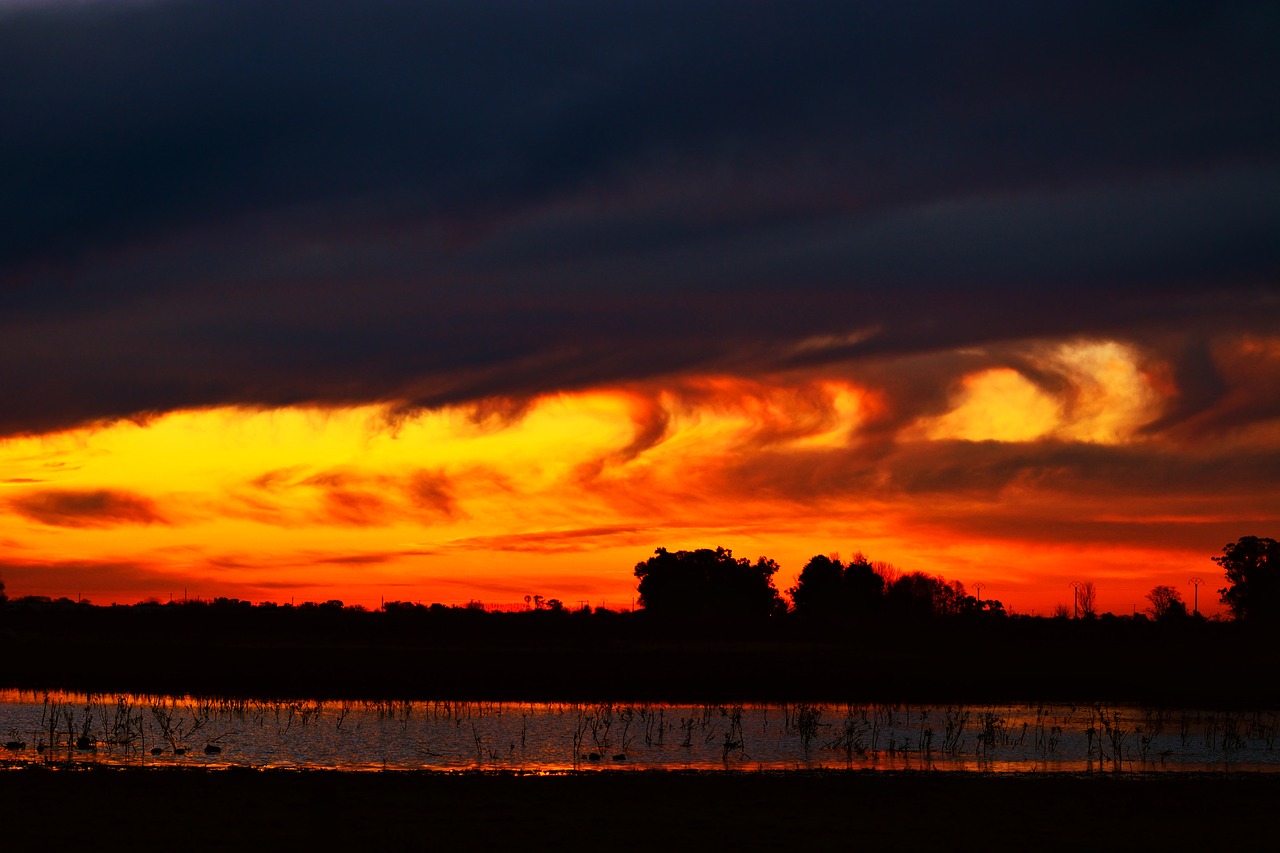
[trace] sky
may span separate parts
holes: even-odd
[[[1020,612],[1044,614],[1072,601],[1072,582],[1094,582],[1100,609],[1129,614],[1161,583],[1215,613],[1223,576],[1210,558],[1241,535],[1280,536],[1280,11],[1274,2],[722,2],[278,0],[0,0],[0,577],[10,595],[82,596],[100,604],[181,597],[518,604],[529,594],[619,608],[634,604],[634,566],[659,548],[721,547],[778,560],[783,590],[813,554],[855,554],[960,581]]]

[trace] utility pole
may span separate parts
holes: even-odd
[[[1079,591],[1081,584],[1078,582],[1071,582],[1070,586],[1073,590],[1073,619],[1078,619]]]
[[[1193,615],[1198,615],[1198,587],[1205,582],[1200,577],[1192,577],[1189,582],[1193,587]]]

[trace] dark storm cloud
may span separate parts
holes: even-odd
[[[1280,473],[1280,460],[1271,449],[1242,448],[1200,453],[1170,453],[1166,448],[1132,447],[1050,442],[1019,444],[992,442],[937,442],[893,457],[890,467],[893,486],[910,495],[952,493],[999,494],[1003,488],[1025,486],[1099,499],[1115,500],[1142,495],[1194,497],[1217,502],[1223,507],[1242,498],[1253,505],[1260,496],[1272,493]]]
[[[125,524],[167,524],[168,521],[151,500],[143,496],[116,490],[42,490],[9,500],[9,507],[15,513],[46,525],[64,527],[108,527]]]
[[[1273,3],[1117,2],[846,4],[791,2],[157,2],[0,5],[0,353],[0,434],[197,405],[397,400],[413,406],[527,394],[699,368],[748,372],[804,362],[922,353],[1026,336],[1125,335],[1167,352],[1188,384],[1176,422],[1221,399],[1193,344],[1219,332],[1278,327],[1280,110],[1272,88],[1280,73],[1280,12]],[[843,347],[796,349],[802,340],[876,330]]]

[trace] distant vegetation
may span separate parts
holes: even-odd
[[[734,556],[728,548],[672,551],[662,548],[635,566],[641,612],[650,618],[746,621],[765,620],[838,623],[965,618],[1003,619],[1008,615],[1001,601],[970,594],[962,583],[917,571],[903,573],[887,562],[873,562],[859,551],[846,563],[837,555],[816,555],[807,562],[784,600],[772,581],[780,565],[763,555],[754,562]],[[1247,536],[1224,546],[1222,555],[1210,558],[1223,568],[1229,585],[1217,591],[1233,619],[1261,624],[1280,621],[1280,543],[1273,539]],[[335,612],[368,613],[367,609],[334,600],[299,604],[254,603],[232,598],[137,603],[132,609],[176,608],[191,612],[207,607],[226,613],[290,614],[283,618],[323,623],[335,618]],[[471,622],[491,610],[478,600],[459,606],[391,601],[379,608],[392,621],[426,613],[442,619],[447,612],[464,611],[448,619]],[[1145,596],[1151,605],[1142,613],[1111,618],[1166,621],[1193,617],[1175,586],[1157,585]],[[91,607],[89,602],[29,595],[10,601],[0,580],[0,613],[35,612]],[[560,600],[539,595],[524,596],[527,613],[605,617],[622,615],[602,607],[569,609]],[[1098,618],[1095,584],[1086,581],[1076,584],[1074,605],[1058,607],[1053,618]],[[131,610],[113,603],[111,610]]]
[[[1096,614],[1092,584],[1080,584],[1075,605],[1050,618],[1008,614],[1000,602],[972,594],[960,583],[920,572],[902,572],[857,553],[849,560],[819,555],[809,560],[785,599],[772,583],[778,564],[763,556],[752,563],[722,548],[672,552],[662,549],[635,567],[641,608],[633,612],[569,606],[532,594],[521,612],[491,612],[477,601],[463,607],[392,601],[373,611],[336,601],[290,605],[225,599],[101,607],[84,602],[29,596],[7,601],[0,586],[0,686],[118,691],[347,697],[540,699],[993,701],[1065,699],[1261,703],[1280,702],[1280,686],[1268,677],[1280,609],[1278,544],[1272,540],[1244,536],[1215,557],[1228,578],[1220,593],[1233,618],[1209,620],[1191,613],[1174,586],[1153,587],[1146,614]]]

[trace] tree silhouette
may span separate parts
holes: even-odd
[[[1145,596],[1152,605],[1146,610],[1155,620],[1162,621],[1172,619],[1184,618],[1189,614],[1179,592],[1174,587],[1167,585],[1157,585]]]
[[[1002,618],[1006,616],[1003,604],[999,601],[991,598],[980,600],[967,592],[963,583],[922,572],[910,572],[900,576],[886,587],[884,598],[884,611],[893,618],[921,619],[937,617],[963,617]]]
[[[1087,581],[1080,584],[1077,591],[1079,611],[1082,618],[1097,618],[1097,590],[1095,584],[1091,581]]]
[[[879,611],[883,603],[885,580],[860,552],[845,566],[837,556],[814,555],[801,571],[796,586],[789,590],[796,612],[804,616],[823,618],[853,618],[869,615]]]
[[[968,595],[963,584],[959,581],[949,582],[945,578],[921,572],[911,572],[900,576],[889,588],[886,593],[887,608],[895,615],[910,618],[925,618],[935,616],[949,616],[979,610],[977,600]]]
[[[1219,590],[1222,604],[1226,604],[1235,618],[1255,622],[1280,622],[1280,544],[1275,539],[1246,536],[1223,547],[1223,555],[1211,559],[1223,568],[1230,585]]]
[[[654,556],[636,565],[634,572],[639,581],[639,602],[646,612],[664,616],[709,617],[764,617],[785,611],[785,605],[773,585],[772,577],[779,567],[773,560],[761,556],[754,565],[744,558],[735,559],[728,548],[670,552],[658,547]]]

